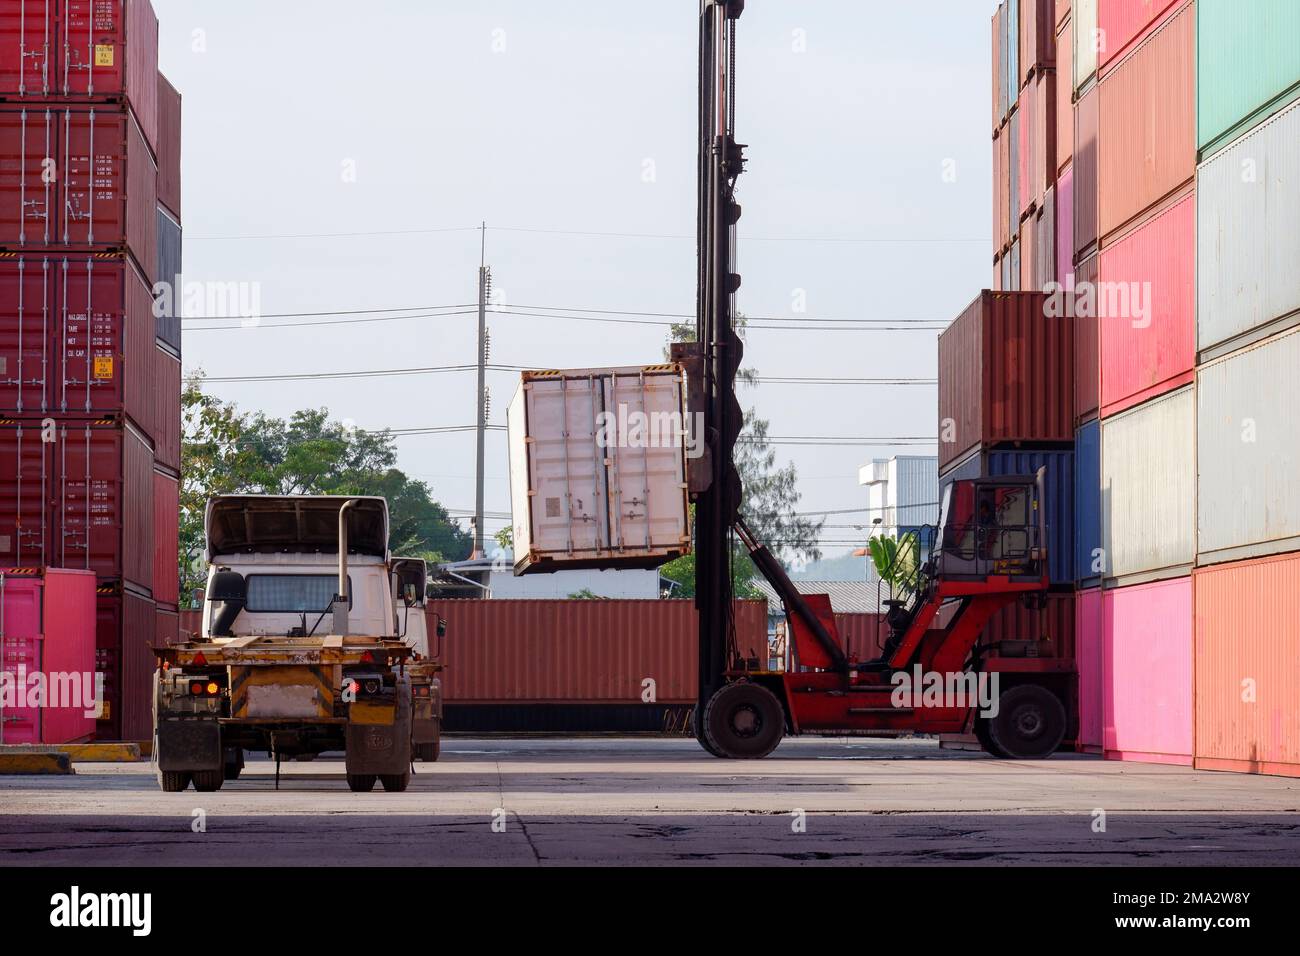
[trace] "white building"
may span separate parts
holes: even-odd
[[[937,525],[939,508],[939,489],[937,456],[900,455],[885,459],[876,459],[860,468],[859,482],[868,489],[868,523],[881,519],[874,529],[884,536],[895,537],[925,525]]]
[[[536,573],[515,577],[509,557],[495,561],[491,557],[444,564],[431,569],[429,592],[431,597],[514,599],[564,599],[576,594],[589,594],[604,598],[658,599],[660,595],[659,571],[653,569],[585,570],[564,570],[551,573]]]

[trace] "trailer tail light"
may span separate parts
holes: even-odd
[[[189,683],[189,692],[191,696],[200,697],[216,697],[221,693],[222,687],[216,680],[194,680]]]
[[[371,651],[367,650],[362,653],[361,658],[361,663],[374,663],[374,657]]]
[[[430,692],[430,688],[422,686],[414,688],[414,692],[416,696],[424,697],[428,697]]]

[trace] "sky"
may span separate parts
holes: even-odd
[[[184,325],[183,365],[213,378],[470,365],[475,361],[475,315],[476,286],[482,241],[502,313],[489,315],[492,363],[543,368],[633,365],[662,361],[670,316],[694,310],[697,0],[602,4],[527,0],[152,0],[160,21],[160,67],[183,95],[182,199],[185,283],[242,283],[262,312],[257,324],[214,321],[192,305]],[[748,147],[748,169],[740,180],[739,310],[779,319],[749,332],[744,364],[766,377],[935,377],[937,324],[950,320],[991,281],[990,0],[936,0],[927,4],[879,0],[749,0],[738,31],[737,135]],[[470,370],[387,377],[208,383],[211,393],[274,416],[321,405],[363,429],[457,427],[475,422],[475,376]],[[935,434],[935,386],[769,383],[742,390],[741,402],[769,420],[772,436],[888,439]],[[873,444],[777,445],[778,461],[797,465],[802,511],[866,507],[857,468],[874,457],[932,451],[934,446]],[[398,467],[430,484],[437,499],[462,516],[474,506],[474,435],[454,432],[398,435]],[[493,430],[487,440],[486,511],[509,513],[506,434]],[[503,425],[518,373],[490,370],[491,425]],[[828,518],[825,552],[843,554],[856,530],[835,527],[866,516]],[[869,320],[892,329],[839,328],[816,319]],[[374,310],[409,310],[400,321]],[[509,523],[492,517],[488,533]]]

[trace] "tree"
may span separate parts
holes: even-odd
[[[411,478],[396,467],[395,440],[389,432],[364,432],[330,419],[327,408],[297,411],[287,420],[240,412],[235,405],[202,392],[202,373],[189,377],[182,395],[183,432],[179,562],[183,594],[203,585],[203,517],[207,498],[221,493],[378,495],[387,498],[390,517],[390,548],[394,553],[436,561],[467,556],[473,542],[435,499],[428,484]]]
[[[767,440],[769,424],[751,409],[745,410],[743,426],[735,450],[735,463],[742,482],[741,512],[759,540],[784,564],[818,560],[822,555],[817,543],[825,518],[814,521],[795,513],[800,496],[797,487],[797,468],[792,462],[781,468],[776,467],[776,452]],[[733,541],[732,570],[733,591],[737,597],[757,597],[760,593],[751,583],[757,572],[744,547]],[[663,565],[660,575],[677,583],[676,593],[688,598],[695,595],[695,557],[693,553]],[[676,323],[670,327],[669,342],[693,342],[697,338],[694,324]],[[757,370],[740,368],[735,378],[740,385],[754,386],[757,382]],[[743,338],[746,324],[743,314],[736,317],[737,333]]]

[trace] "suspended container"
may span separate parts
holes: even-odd
[[[515,574],[577,568],[656,567],[690,551],[686,462],[699,430],[688,420],[685,403],[685,378],[682,365],[670,363],[650,366],[525,372],[507,413],[515,563]]]

